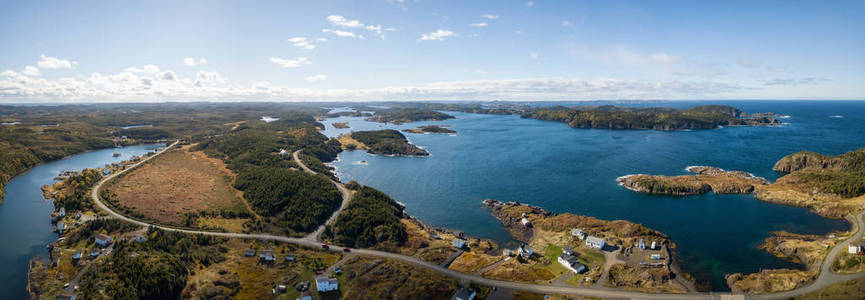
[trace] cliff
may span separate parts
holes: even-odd
[[[773,170],[781,172],[790,173],[797,171],[806,169],[821,170],[848,171],[860,171],[865,169],[865,148],[834,156],[828,156],[813,152],[807,151],[803,151],[785,156],[774,165]]]

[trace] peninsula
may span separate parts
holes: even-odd
[[[440,112],[429,109],[407,108],[394,108],[385,110],[377,112],[366,120],[383,123],[388,123],[399,124],[418,121],[440,121],[454,118],[453,116]]]
[[[764,113],[752,115],[747,114],[733,107],[722,105],[703,105],[683,110],[674,108],[637,108],[608,105],[601,106],[576,106],[568,107],[560,106],[539,108],[526,111],[521,114],[521,118],[527,118],[563,122],[574,128],[632,129],[646,129],[667,131],[691,129],[712,129],[724,126],[770,126],[782,124],[774,116],[774,114]]]
[[[756,186],[768,185],[768,181],[749,173],[741,171],[727,171],[719,168],[703,166],[690,166],[685,169],[690,172],[696,173],[696,175],[666,176],[641,174],[623,176],[616,179],[619,184],[633,191],[652,194],[679,195],[693,195],[706,193],[710,191],[719,194],[745,194],[752,193]]]
[[[426,156],[430,154],[427,151],[410,143],[404,135],[397,130],[385,129],[385,130],[353,132],[340,137],[340,142],[347,150],[364,149],[371,154],[377,154],[401,156]]]
[[[410,129],[403,129],[402,131],[404,132],[420,134],[453,134],[457,132],[455,131],[441,126],[433,125],[426,125],[424,126],[419,126],[418,128]]]

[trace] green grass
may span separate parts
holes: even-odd
[[[601,253],[597,251],[589,249],[581,248],[575,248],[574,250],[578,255],[580,262],[586,265],[590,269],[596,266],[603,266],[605,263],[605,256]]]
[[[554,274],[554,278],[550,280],[554,281],[554,280],[570,271],[567,269],[558,262],[558,256],[563,253],[562,248],[556,245],[548,244],[543,256],[550,260],[550,265],[537,265],[540,267],[549,271]]]

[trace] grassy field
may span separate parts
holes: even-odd
[[[166,224],[182,225],[186,213],[210,212],[218,215],[222,212],[249,213],[238,191],[231,186],[233,176],[221,160],[210,158],[199,152],[189,152],[182,150],[172,150],[161,155],[115,180],[107,188],[115,204],[130,209],[136,216]]]
[[[865,278],[860,278],[852,280],[838,283],[804,295],[794,298],[797,299],[825,299],[830,300],[853,299],[861,299],[865,298]]]

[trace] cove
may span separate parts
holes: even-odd
[[[756,248],[772,231],[781,230],[806,234],[821,234],[850,229],[846,221],[821,217],[805,209],[758,201],[751,195],[703,195],[683,197],[648,195],[631,192],[617,185],[614,179],[623,175],[638,173],[673,175],[687,174],[684,168],[691,165],[709,165],[731,170],[743,170],[773,181],[782,175],[771,170],[774,163],[785,155],[804,150],[834,155],[864,147],[860,134],[865,131],[865,102],[797,101],[723,101],[728,105],[750,112],[772,112],[790,116],[785,125],[776,127],[732,127],[710,130],[668,132],[573,129],[562,123],[525,119],[514,116],[485,115],[450,112],[456,119],[438,122],[418,122],[399,125],[374,123],[351,117],[330,118],[325,121],[325,135],[332,136],[355,130],[404,129],[430,124],[447,125],[457,132],[456,136],[429,134],[404,134],[415,144],[429,151],[430,157],[420,158],[375,156],[359,151],[345,151],[333,165],[344,182],[354,180],[381,190],[407,206],[408,213],[432,225],[457,229],[476,236],[507,242],[510,236],[480,203],[487,198],[532,204],[560,213],[567,212],[611,220],[622,219],[639,223],[668,234],[678,247],[678,256],[683,269],[715,291],[727,291],[724,275],[737,272],[752,273],[767,268],[799,268],[803,266],[776,257]],[[683,108],[718,102],[665,102],[638,106],[666,106]],[[331,122],[348,122],[350,129],[334,129]]]
[[[26,288],[28,267],[28,262],[37,255],[46,260],[48,256],[46,245],[57,239],[57,234],[52,231],[49,214],[53,211],[53,204],[42,197],[41,186],[56,182],[53,178],[63,170],[80,170],[86,168],[95,168],[128,159],[134,155],[141,155],[165,144],[149,144],[117,148],[112,148],[82,153],[60,160],[46,163],[35,167],[30,170],[11,179],[6,186],[4,200],[0,207],[0,238],[4,245],[0,249],[0,282],[0,299],[25,299],[29,298]],[[119,157],[113,157],[113,153],[121,153]]]

